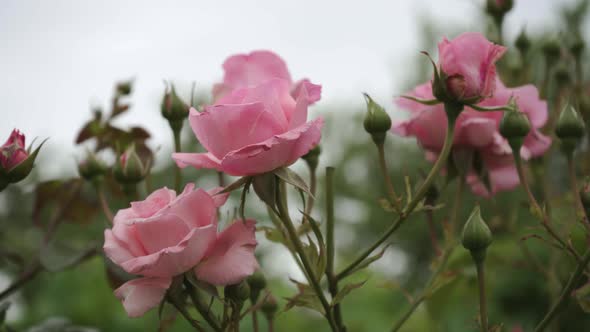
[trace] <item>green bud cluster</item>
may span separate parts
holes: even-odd
[[[555,131],[556,136],[561,140],[561,146],[565,153],[569,154],[573,152],[585,133],[585,125],[583,119],[573,106],[569,105],[566,105],[560,114],[556,124]]]

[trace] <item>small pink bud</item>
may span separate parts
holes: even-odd
[[[14,129],[8,139],[4,145],[0,147],[0,167],[7,171],[13,168],[23,162],[29,155],[25,148],[25,136],[21,132],[16,129]]]

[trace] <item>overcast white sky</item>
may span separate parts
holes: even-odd
[[[132,98],[133,112],[122,119],[122,123],[138,123],[148,128],[154,135],[154,141],[167,146],[170,141],[167,124],[161,120],[158,109],[165,78],[186,85],[195,80],[200,87],[208,86],[222,77],[221,64],[228,55],[264,48],[273,50],[287,60],[293,78],[307,77],[323,85],[323,98],[319,106],[337,102],[362,103],[361,91],[369,92],[382,102],[389,105],[392,96],[401,92],[403,80],[408,77],[408,59],[419,50],[417,18],[422,11],[442,22],[449,22],[466,30],[481,27],[479,10],[484,0],[347,1],[343,0],[253,1],[122,1],[112,0],[90,1],[50,1],[0,0],[0,140],[4,140],[12,128],[20,128],[30,137],[49,137],[52,150],[61,149],[55,157],[71,158],[74,154],[73,141],[77,129],[89,116],[89,104],[94,103],[108,105],[114,81],[121,79],[136,77],[135,91]],[[556,8],[568,0],[515,0],[516,8],[508,17],[509,36],[514,36],[525,23],[530,31],[554,25]]]

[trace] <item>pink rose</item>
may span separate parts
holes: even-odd
[[[236,176],[242,176],[259,174],[292,164],[314,147],[320,140],[323,120],[320,118],[307,122],[308,107],[312,101],[319,99],[319,90],[314,85],[305,83],[293,87],[281,59],[268,52],[255,52],[247,56],[235,56],[226,61],[226,76],[224,86],[234,88],[218,100],[216,104],[209,106],[202,112],[191,109],[189,121],[195,135],[208,152],[204,153],[174,153],[173,158],[179,167],[212,168]],[[267,74],[279,72],[288,77],[272,78]],[[258,60],[263,55],[262,59],[269,57],[279,63]],[[280,72],[277,68],[285,69]]]
[[[475,152],[487,173],[491,187],[491,193],[473,171],[467,176],[467,181],[475,193],[482,196],[489,196],[501,191],[514,189],[519,183],[519,179],[513,160],[510,147],[506,139],[501,136],[498,130],[499,124],[502,117],[502,112],[479,112],[466,107],[457,120],[455,126],[455,133],[453,143],[453,151],[461,149]],[[495,84],[497,88],[494,96],[483,101],[479,106],[497,106],[506,105],[510,97],[514,96],[520,111],[526,113],[533,129],[525,139],[520,152],[524,159],[540,156],[547,151],[551,143],[550,138],[540,133],[538,129],[546,123],[548,113],[546,102],[540,99],[537,89],[531,85],[527,85],[515,88],[507,88],[498,78]],[[410,111],[412,115],[410,119],[394,125],[392,130],[402,136],[415,136],[420,145],[425,149],[430,160],[435,160],[442,148],[446,131],[446,115],[443,105],[428,106],[405,99],[398,99],[397,104],[401,107]],[[428,82],[415,88],[411,95],[420,98],[429,99],[433,98],[431,86]]]
[[[439,57],[439,70],[442,76],[445,94],[441,99],[447,98],[453,101],[468,103],[476,103],[484,98],[492,96],[494,92],[496,79],[496,72],[495,63],[505,52],[506,48],[488,41],[484,36],[479,33],[464,33],[449,42],[445,37],[438,45]]]
[[[25,136],[21,132],[16,129],[14,129],[6,142],[0,148],[0,166],[3,170],[8,171],[12,169],[24,161],[29,155],[25,147]]]
[[[224,285],[236,283],[253,273],[259,267],[253,252],[256,246],[254,220],[236,221],[219,233],[217,229],[217,208],[226,202],[227,195],[214,195],[219,189],[209,192],[199,189],[193,190],[195,185],[189,184],[180,195],[166,188],[159,189],[147,197],[144,201],[132,202],[130,208],[120,210],[115,216],[113,228],[105,231],[104,252],[111,260],[129,273],[141,276],[124,284],[114,292],[120,298],[129,316],[134,317],[140,316],[161,302],[170,284],[173,277],[193,270],[198,279],[216,285]]]
[[[302,88],[305,87],[308,93],[309,102],[314,103],[321,98],[321,86],[313,84],[307,79],[303,79],[293,83],[291,79],[291,76],[283,59],[271,51],[260,50],[254,51],[249,54],[238,54],[230,57],[223,63],[224,75],[223,82],[214,85],[213,92],[214,102],[222,104],[226,102],[222,99],[236,89],[256,86],[273,79],[281,79],[288,82],[290,91],[293,98],[297,98]]]

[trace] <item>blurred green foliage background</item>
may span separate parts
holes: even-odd
[[[483,215],[494,231],[494,241],[488,254],[488,286],[491,323],[503,325],[506,332],[519,325],[527,332],[542,318],[574,267],[567,256],[537,238],[522,239],[533,233],[542,234],[526,207],[526,198],[521,189],[487,199],[466,195],[460,213],[462,221],[476,203],[481,204]],[[376,149],[362,127],[363,109],[350,109],[345,105],[320,105],[313,112],[326,118],[322,143],[324,147],[319,172],[318,203],[313,214],[320,220],[324,214],[323,166],[336,166],[337,266],[341,266],[369,244],[392,222],[392,214],[382,209],[379,201],[385,194],[377,163]],[[139,319],[128,319],[118,299],[114,297],[106,275],[103,257],[97,256],[72,269],[57,273],[43,272],[10,299],[21,313],[17,321],[9,324],[18,332],[52,317],[65,317],[77,326],[95,327],[103,331],[155,331],[159,325],[156,310]],[[347,282],[367,281],[363,287],[352,292],[343,303],[345,321],[350,331],[387,331],[409,306],[408,297],[418,292],[428,280],[434,255],[424,211],[413,215],[391,240],[389,250],[380,261]],[[450,266],[454,273],[440,289],[418,309],[402,331],[476,331],[477,299],[475,271],[468,253],[460,247],[451,258]],[[34,225],[31,216],[35,178],[33,173],[25,184],[11,187],[0,194],[0,247],[18,251],[28,260],[33,257],[42,234],[41,229],[52,213],[51,209],[45,209]],[[530,81],[540,84],[544,76],[540,46],[544,40],[558,35],[565,48],[569,36],[582,35],[581,27],[587,11],[587,0],[563,12],[562,31],[530,37],[535,55],[523,62],[509,40],[510,51],[499,67],[504,81],[523,85],[522,68],[531,68]],[[533,161],[532,172],[547,178],[551,188],[552,213],[559,231],[569,235],[581,252],[586,247],[582,230],[571,225],[573,204],[564,172],[565,162],[559,151],[551,151],[545,171]],[[56,236],[79,248],[103,242],[104,217],[98,212],[98,201],[89,185],[85,184],[82,192],[89,204],[88,209],[69,217]],[[414,186],[431,167],[413,140],[404,140],[390,136],[387,142],[387,157],[396,188],[404,188],[404,176],[409,176]],[[264,232],[257,235],[261,244],[258,251],[264,271],[269,268],[270,289],[282,305],[296,290],[286,277],[299,277],[292,272],[290,257],[276,255],[276,245],[264,239]],[[323,318],[308,310],[296,308],[277,316],[276,331],[329,331]],[[553,331],[590,331],[590,317],[572,299],[552,327]],[[437,184],[440,191],[438,202],[445,205],[433,213],[439,235],[441,222],[448,216],[456,183],[446,184],[442,177]],[[187,170],[183,171],[185,181],[195,181],[198,186],[209,187],[216,184],[218,174],[205,170]],[[151,178],[153,188],[173,184],[173,164],[154,171]],[[251,194],[247,207],[247,215],[256,216],[260,225],[271,225],[260,201]],[[408,86],[428,79],[431,71],[426,60],[417,56],[416,76],[407,78]],[[15,276],[21,271],[18,263],[0,257],[0,272],[6,279]],[[424,24],[425,48],[432,50],[436,44],[436,21]],[[200,149],[185,124],[183,139],[186,151]],[[188,331],[189,327],[180,317],[168,331]],[[108,196],[113,208],[124,207],[121,196]],[[307,179],[307,170],[300,161],[293,169]],[[491,23],[483,28],[491,38],[498,38]],[[243,331],[252,331],[248,317],[242,324]],[[535,193],[542,195],[541,182],[534,183]],[[233,197],[228,206],[236,206],[238,197]],[[588,144],[581,155],[588,160]],[[584,69],[587,78],[589,64],[586,60]],[[41,154],[50,155],[50,149],[44,149]],[[588,175],[582,164],[581,174]],[[70,161],[52,160],[58,164]]]

